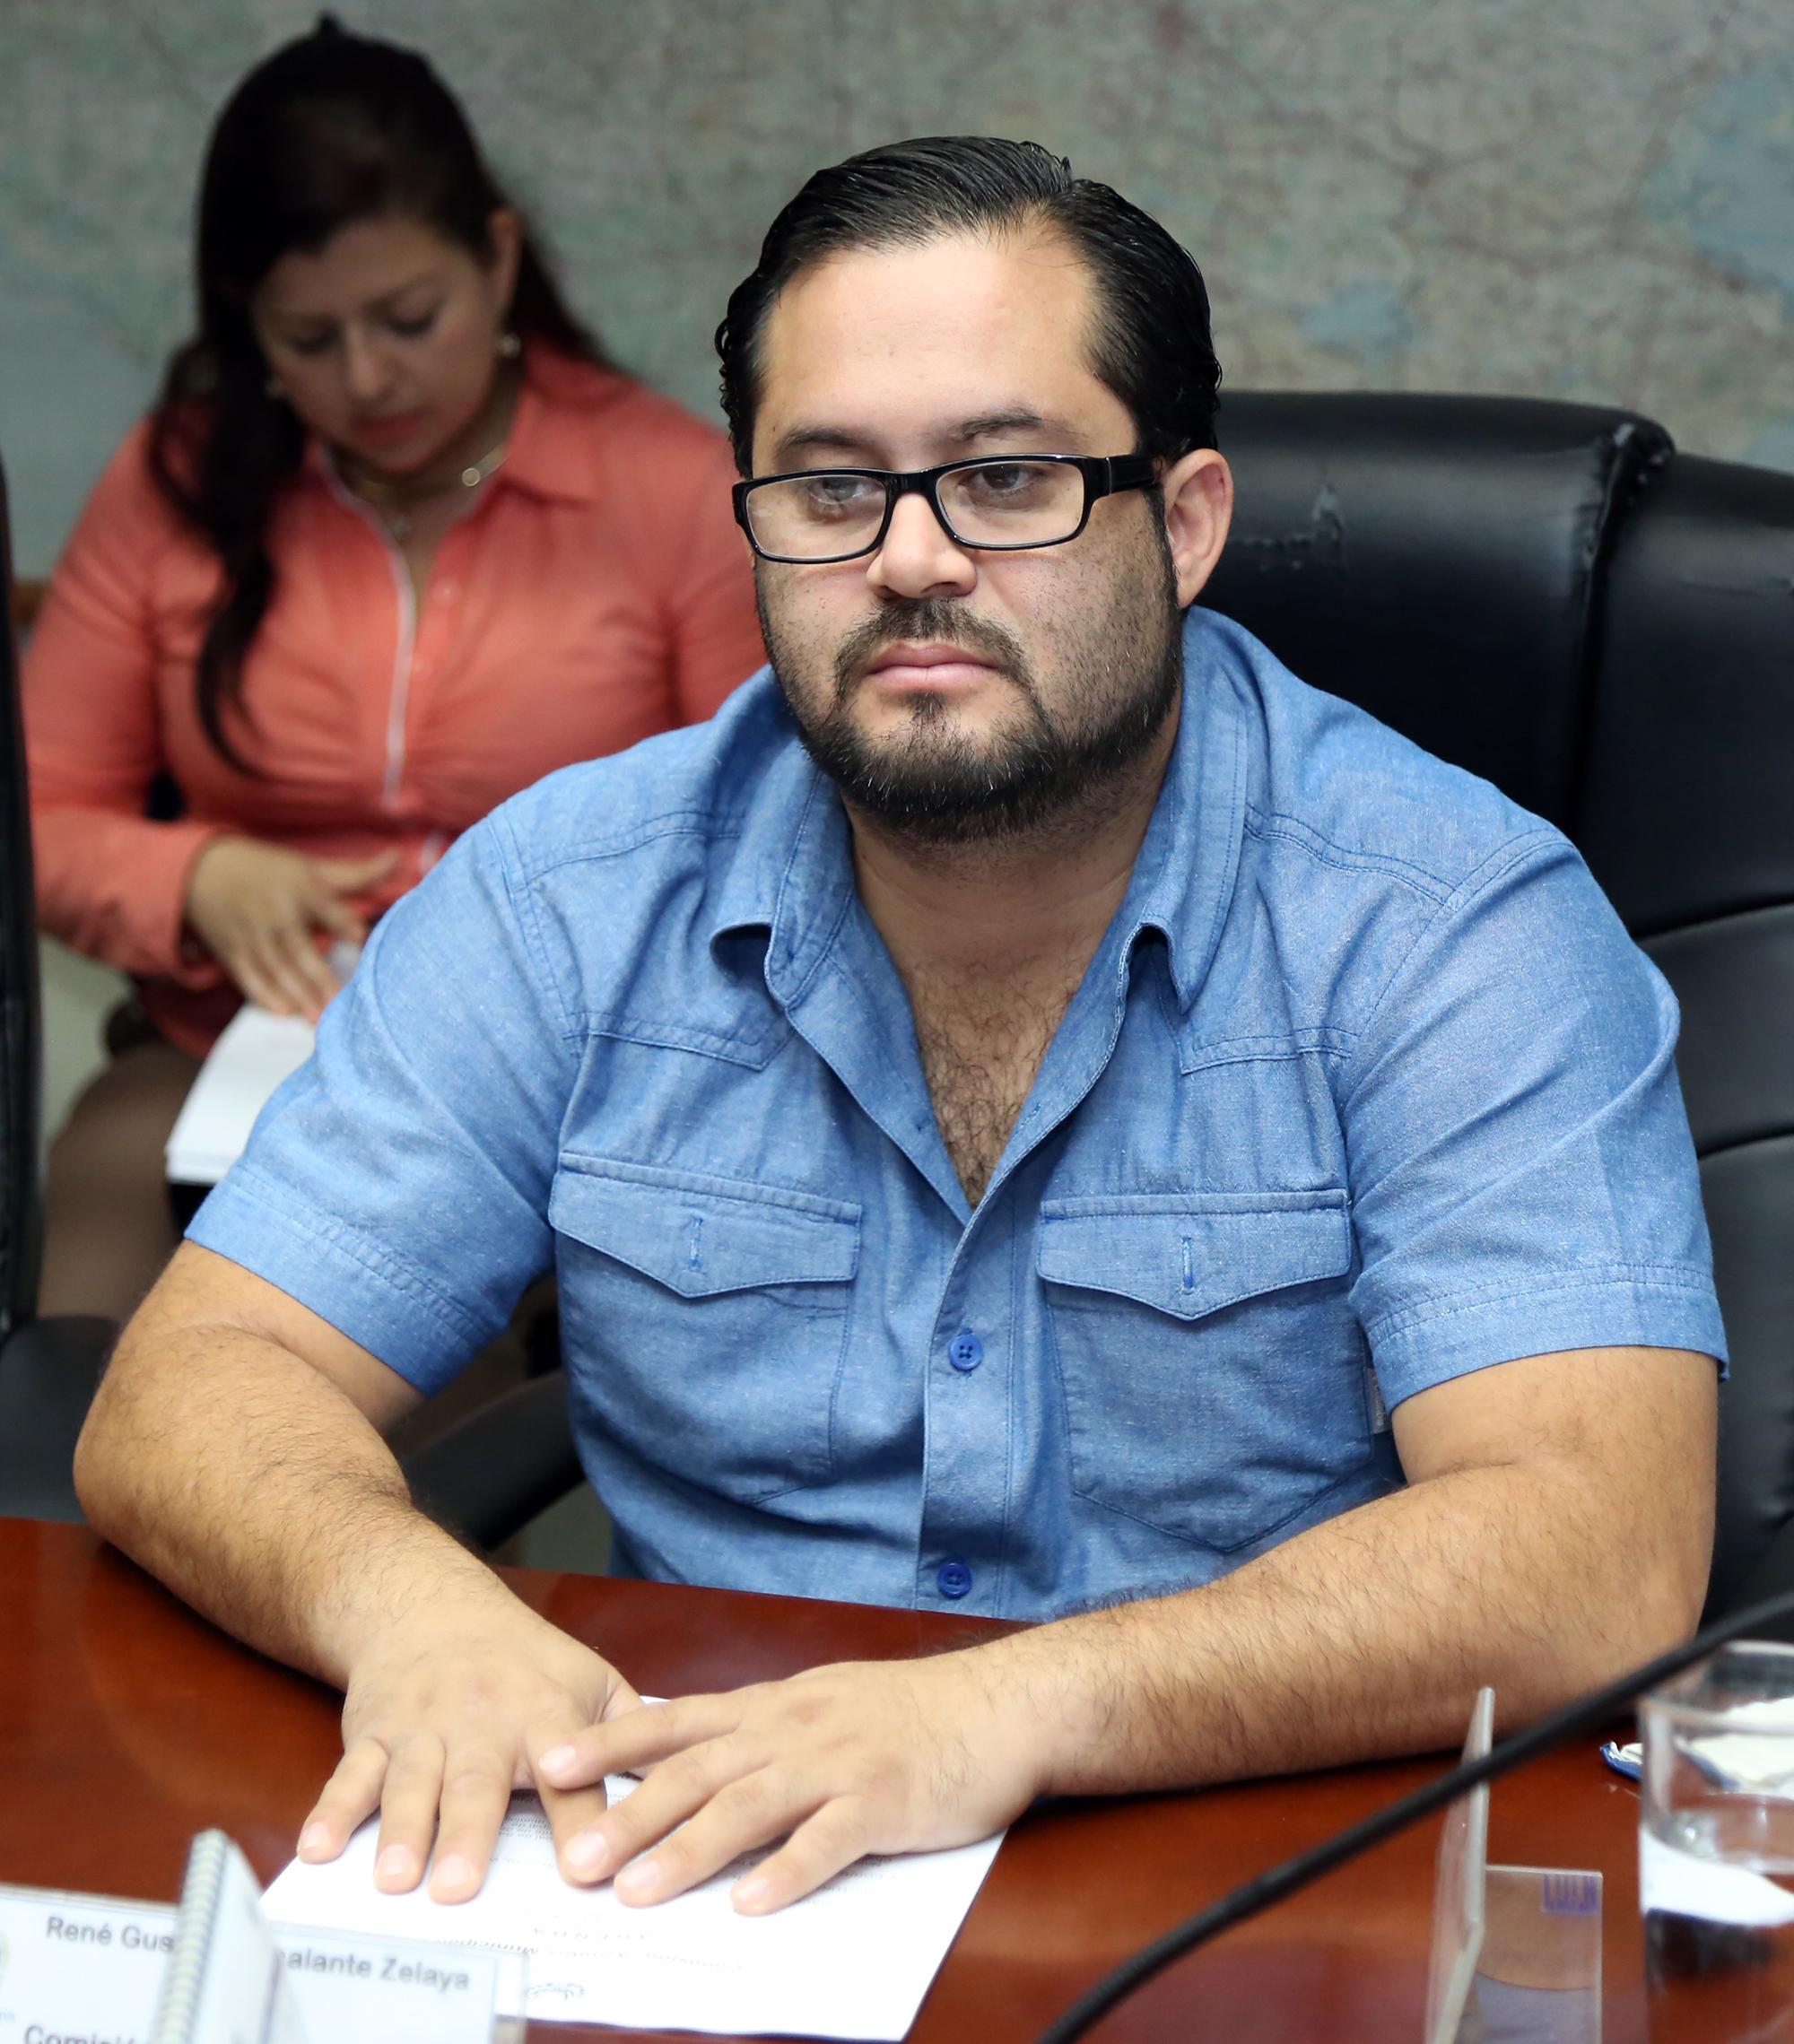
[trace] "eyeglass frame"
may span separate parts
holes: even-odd
[[[1028,452],[988,456],[958,460],[919,471],[893,472],[864,467],[820,467],[744,479],[731,487],[735,517],[757,558],[779,564],[807,566],[836,565],[875,553],[884,546],[899,500],[907,493],[923,495],[940,526],[955,546],[976,552],[1035,551],[1072,542],[1084,533],[1094,504],[1111,494],[1150,486],[1160,479],[1158,457],[1145,454],[1104,457]],[[962,538],[939,502],[939,484],[946,475],[964,470],[1014,463],[1049,464],[1078,470],[1084,486],[1083,511],[1074,529],[1058,539],[1030,542],[981,542]],[[850,476],[882,483],[885,494],[884,510],[876,533],[867,544],[845,553],[824,556],[793,556],[770,552],[753,535],[747,506],[750,494],[762,486],[825,475]]]

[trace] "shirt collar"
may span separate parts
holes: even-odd
[[[1248,767],[1247,730],[1220,618],[1193,606],[1185,614],[1183,629],[1184,682],[1176,743],[1119,917],[1122,970],[1144,931],[1156,930],[1166,941],[1171,979],[1181,1011],[1188,1013],[1204,982],[1232,899],[1243,831]]]
[[[736,842],[721,877],[710,936],[713,955],[721,939],[754,929],[768,932],[764,970],[769,987],[784,1005],[796,1000],[826,952],[852,900],[854,889],[850,834],[840,798],[802,745],[769,665],[745,683],[723,714],[759,724],[764,749],[748,738],[745,805],[735,825]]]
[[[1180,1008],[1188,1013],[1207,972],[1233,892],[1243,828],[1248,763],[1245,725],[1221,619],[1192,607],[1183,622],[1184,682],[1177,739],[1113,934],[1119,940],[1119,968],[1125,972],[1138,937],[1150,929],[1163,935]],[[710,942],[753,928],[768,932],[764,972],[769,988],[786,1005],[797,999],[831,948],[854,900],[850,832],[836,792],[803,749],[768,667],[746,685],[764,699],[755,706],[782,737],[748,789],[735,852],[722,878]]]

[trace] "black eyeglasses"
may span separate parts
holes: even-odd
[[[899,497],[912,492],[925,496],[944,530],[961,547],[1016,552],[1064,544],[1082,534],[1095,501],[1112,493],[1149,486],[1158,477],[1155,457],[1141,455],[1103,457],[1031,454],[952,463],[918,472],[898,473],[870,469],[830,469],[794,472],[736,483],[732,493],[736,518],[760,558],[786,563],[821,564],[849,561],[875,552],[884,544]]]

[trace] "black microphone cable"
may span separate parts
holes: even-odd
[[[1110,1970],[1041,2034],[1039,2044],[1071,2044],[1158,1972],[1235,1925],[1260,1913],[1482,1784],[1494,1780],[1570,1738],[1601,1727],[1631,1700],[1751,1630],[1794,1612],[1794,1590],[1714,1622],[1688,1641],[1503,1740],[1480,1760],[1466,1762],[1336,1835],[1255,1877],[1172,1928]]]

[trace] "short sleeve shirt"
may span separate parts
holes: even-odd
[[[1206,1582],[1287,1536],[1400,1486],[1389,1411],[1430,1386],[1515,1358],[1629,1344],[1724,1353],[1691,1144],[1674,1069],[1675,1005],[1561,833],[1342,702],[1303,686],[1238,626],[1199,609],[1185,623],[1186,686],[1175,750],[1125,900],[1066,1013],[980,1204],[969,1208],[936,1126],[903,983],[856,892],[846,817],[762,673],[710,723],[553,776],[475,827],[380,926],[308,1065],[269,1104],[245,1157],[201,1210],[191,1236],[292,1294],[427,1393],[455,1377],[540,1273],[558,1275],[570,1400],[585,1468],[614,1516],[622,1565],[658,1578],[1032,1619]]]

